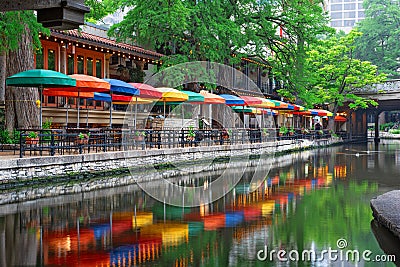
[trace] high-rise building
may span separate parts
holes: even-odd
[[[338,30],[338,31],[342,30],[347,33],[356,25],[356,23],[360,21],[365,18],[364,10],[363,5],[363,0],[329,0],[327,5],[329,14],[331,19],[330,26]]]

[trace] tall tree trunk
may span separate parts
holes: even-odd
[[[6,129],[10,131],[16,128],[39,128],[39,119],[40,111],[36,104],[36,100],[39,100],[39,93],[37,88],[17,87],[13,87],[7,86],[5,94],[6,98]],[[18,49],[14,51],[10,51],[7,55],[7,77],[22,71],[34,68],[34,57],[32,41],[32,37],[29,28],[25,26],[25,31],[22,36]]]
[[[5,52],[1,52],[0,55],[0,101],[1,103],[4,102],[5,98],[5,87],[6,69],[6,54]]]

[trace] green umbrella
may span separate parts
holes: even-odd
[[[6,86],[27,87],[35,87],[39,88],[40,98],[40,127],[42,127],[42,94],[43,88],[50,87],[52,88],[57,87],[70,87],[76,86],[76,80],[62,73],[50,70],[40,69],[34,69],[30,70],[24,71],[11,76],[6,79]]]

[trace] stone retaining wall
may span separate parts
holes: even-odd
[[[220,177],[223,173],[230,172],[234,175],[236,173],[240,173],[244,170],[251,172],[257,169],[258,174],[264,173],[267,176],[271,167],[278,168],[290,165],[296,162],[303,160],[307,161],[311,150],[283,154],[272,157],[269,156],[245,160],[244,161],[242,156],[239,160],[232,161],[228,160],[213,162],[195,162],[196,166],[200,166],[201,170],[190,168],[193,166],[178,166],[181,168],[171,168],[158,170],[153,168],[132,171],[132,173],[124,173],[120,175],[114,175],[110,176],[97,174],[92,177],[68,177],[67,179],[39,181],[34,184],[18,186],[18,187],[5,190],[0,194],[0,205],[14,203],[13,205],[5,205],[0,208],[0,214],[11,213],[17,209],[21,211],[25,206],[35,205],[36,209],[42,202],[43,206],[60,204],[60,201],[70,201],[75,199],[70,197],[58,198],[61,196],[79,194],[79,198],[91,198],[103,195],[111,195],[117,192],[132,192],[133,188],[139,190],[136,182],[140,179],[141,186],[152,187],[157,188],[158,184],[153,182],[161,178],[166,179],[174,179],[179,176],[180,181],[184,181],[207,177],[216,176]]]
[[[207,159],[213,159],[221,157],[231,157],[247,155],[255,155],[267,153],[280,152],[329,145],[335,142],[334,140],[318,140],[311,142],[307,140],[287,140],[283,141],[236,145],[229,145],[202,147],[193,147],[166,149],[158,149],[115,152],[85,154],[75,155],[47,156],[10,159],[0,161],[0,184],[14,183],[18,183],[35,179],[70,176],[86,174],[91,174],[131,168],[138,168],[176,162],[191,161]]]

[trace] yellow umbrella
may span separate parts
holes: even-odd
[[[261,100],[263,102],[260,104],[253,104],[250,106],[257,107],[266,108],[270,108],[275,107],[275,103],[267,99],[259,97],[255,97]]]
[[[165,110],[166,102],[182,102],[187,101],[189,97],[188,96],[187,94],[175,89],[166,87],[160,87],[156,88],[158,91],[162,92],[162,96],[160,99],[164,104],[164,119],[165,117]]]

